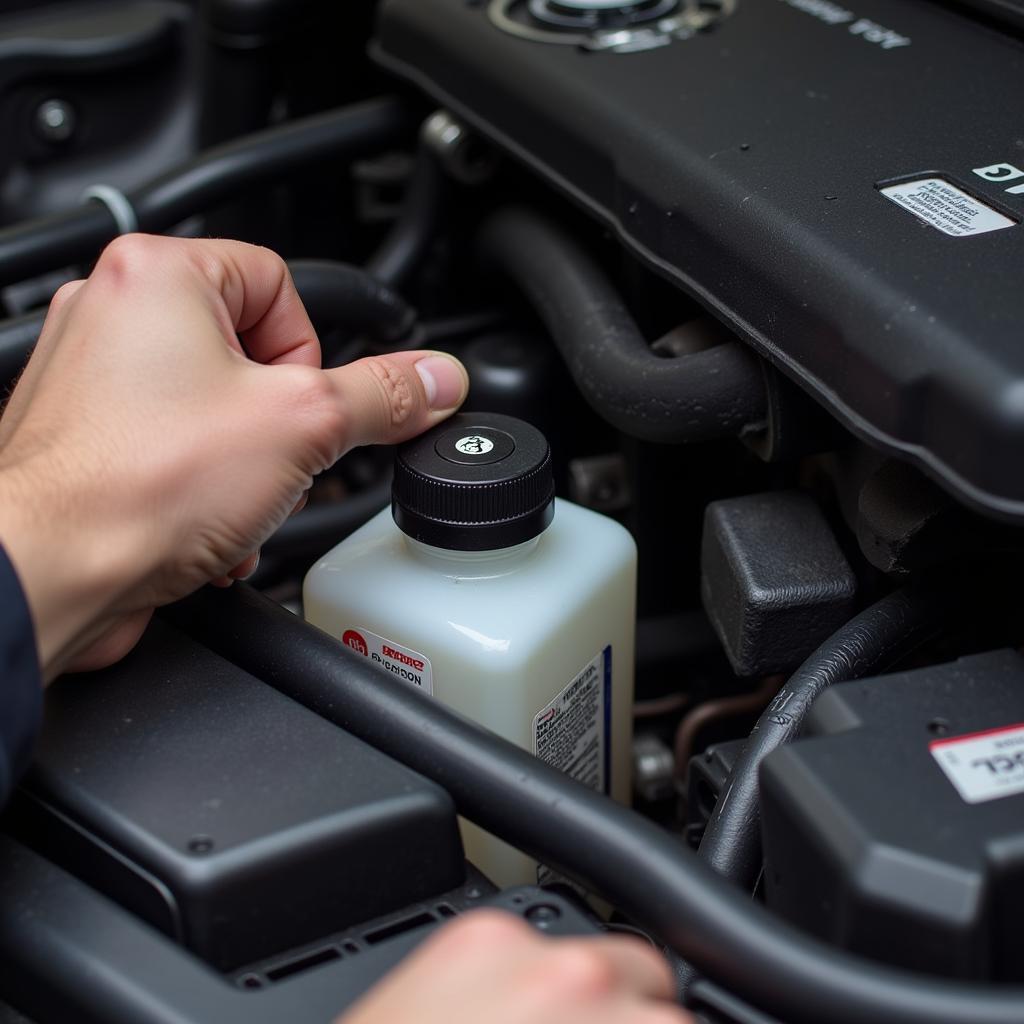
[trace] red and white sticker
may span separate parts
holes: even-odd
[[[425,656],[411,649],[362,628],[346,628],[341,637],[342,642],[347,646],[385,668],[401,679],[420,688],[426,693],[432,695],[432,670],[430,662]]]
[[[979,803],[1024,792],[1024,723],[935,741],[928,744],[931,754],[965,802]]]

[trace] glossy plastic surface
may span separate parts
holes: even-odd
[[[316,564],[307,577],[304,594],[306,619],[340,639],[349,631],[374,633],[429,661],[429,675],[435,697],[526,749],[534,750],[535,717],[606,648],[611,647],[610,740],[610,792],[617,800],[628,802],[635,617],[636,548],[628,532],[612,520],[564,501],[557,501],[553,524],[537,540],[495,553],[447,552],[411,541],[393,524],[390,511],[382,512]],[[468,858],[500,885],[536,881],[535,863],[474,827],[462,823]]]

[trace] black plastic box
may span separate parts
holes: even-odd
[[[362,743],[161,622],[154,622],[137,651],[116,667],[96,675],[64,678],[50,690],[36,764],[25,783],[16,813],[18,831],[60,864],[225,971],[458,887],[466,874],[453,804],[444,790]]]
[[[768,756],[761,769],[761,788],[766,900],[772,908],[817,935],[874,959],[944,975],[1014,981],[1024,980],[1024,961],[1020,956],[1019,924],[1024,898],[1024,657],[1008,651],[966,658],[951,664],[840,685],[826,692],[814,704],[806,725],[807,737]]]

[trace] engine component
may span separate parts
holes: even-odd
[[[509,34],[535,42],[574,45],[584,50],[631,53],[666,45],[675,40],[689,39],[696,31],[705,29],[733,9],[734,0],[590,0],[492,0],[487,12],[495,26]]]
[[[777,491],[711,503],[706,510],[701,550],[701,593],[704,606],[736,673],[744,678],[792,670],[853,614],[857,581],[817,503],[802,492]]]
[[[528,209],[507,209],[496,214],[483,227],[480,245],[486,257],[516,282],[536,309],[560,351],[577,386],[598,414],[628,435],[649,441],[680,442],[753,434],[766,426],[766,377],[757,359],[739,343],[729,342],[673,359],[662,359],[651,350],[612,285],[584,249],[556,227]]]
[[[690,757],[686,773],[687,837],[694,846],[698,846],[706,826],[723,791],[745,741],[740,739],[716,744],[706,748],[701,755]]]
[[[490,178],[498,164],[498,154],[487,142],[444,109],[434,113],[424,124],[421,135],[423,146],[431,150],[452,177],[464,185],[478,186]]]
[[[1018,342],[1024,295],[1008,268],[1024,262],[1024,168],[1019,157],[1019,116],[1012,104],[979,103],[962,88],[984,66],[986,96],[1016,96],[1024,91],[1019,42],[929,3],[893,5],[875,0],[857,6],[798,2],[746,3],[685,43],[622,56],[517,39],[497,28],[481,5],[451,0],[384,0],[374,53],[386,67],[410,79],[600,218],[638,255],[701,300],[860,435],[923,466],[960,498],[997,514],[1024,521],[1024,476],[1016,471],[1024,428],[1024,352]],[[906,82],[927,79],[933,87],[908,94]],[[948,131],[951,121],[973,125],[970,133]]]
[[[296,288],[311,319],[320,332],[337,326],[363,333],[385,346],[394,346],[408,337],[416,322],[416,312],[386,285],[379,282],[363,270],[333,261],[321,260],[290,261],[289,266]]]
[[[172,1021],[229,1024],[323,1024],[360,997],[457,910],[489,905],[513,913],[551,935],[594,934],[595,925],[569,902],[554,893],[524,887],[495,895],[486,883],[475,883],[432,903],[410,905],[402,914],[367,923],[367,927],[332,937],[328,942],[273,963],[259,964],[232,979],[221,977],[178,945],[18,842],[2,835],[0,847],[0,985],[6,996],[35,1019],[107,1024],[111,1021]]]
[[[1017,912],[1024,902],[1024,657],[1008,651],[961,659],[955,663],[833,687],[818,699],[806,721],[806,738],[770,755],[762,765],[761,782],[766,895],[769,905],[797,924],[837,944],[885,962],[950,976],[1016,981],[1023,979]]]
[[[1019,1024],[1024,1008],[1024,986],[982,986],[895,971],[811,940],[700,865],[677,839],[649,821],[579,785],[537,759],[431,699],[242,585],[223,591],[205,590],[166,612],[191,633],[309,707],[444,785],[467,817],[582,882],[731,989],[733,1003],[744,998],[794,1024],[867,1024],[883,1019],[889,1024],[924,1024],[969,1020],[974,1024]]]
[[[165,231],[195,214],[234,197],[240,190],[273,180],[296,168],[321,159],[350,157],[398,137],[407,123],[406,109],[398,100],[377,100],[289,123],[221,145],[130,192],[125,197],[141,231]],[[72,211],[30,221],[0,230],[0,284],[17,281],[72,263],[93,258],[98,250],[122,231],[108,206],[92,201]]]
[[[165,625],[157,624],[132,657],[89,682],[71,678],[48,694],[45,728],[22,803],[20,833],[58,862],[221,969],[231,969],[459,886],[464,879],[464,865],[451,802],[442,790],[318,718]]]
[[[444,176],[437,153],[424,137],[431,119],[421,128],[421,139],[400,214],[387,238],[367,262],[367,270],[374,278],[391,287],[398,288],[405,284],[430,246],[434,232],[446,209],[448,193]]]
[[[674,793],[674,760],[671,748],[654,733],[642,733],[634,738],[632,746],[632,767],[634,792],[641,801],[654,802],[666,799]]]
[[[629,801],[634,660],[636,548],[626,529],[608,518],[554,498],[550,450],[544,435],[523,421],[497,414],[461,413],[397,450],[391,511],[382,512],[310,569],[304,588],[305,617],[350,648],[591,787],[625,803]],[[536,862],[471,825],[462,830],[469,859],[499,885],[537,880]],[[487,686],[480,686],[480,665],[487,665]]]
[[[798,737],[813,701],[829,686],[884,670],[940,631],[965,600],[962,583],[952,577],[940,582],[922,581],[889,594],[850,620],[821,646],[794,673],[763,712],[734,765],[726,788],[716,806],[700,846],[700,856],[725,876],[752,892],[762,869],[758,775],[761,762],[772,751]]]

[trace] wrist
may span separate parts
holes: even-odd
[[[104,628],[114,615],[128,576],[129,558],[125,555],[124,535],[115,522],[102,522],[80,490],[60,486],[60,468],[49,457],[42,466],[28,462],[0,469],[0,539],[21,582],[35,627],[37,648],[44,681],[51,681],[77,652]]]

